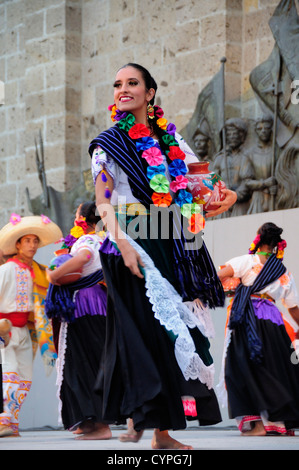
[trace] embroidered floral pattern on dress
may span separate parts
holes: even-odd
[[[279,281],[282,286],[288,286],[290,283],[290,279],[288,275],[286,274],[285,274],[279,278]]]
[[[20,268],[17,264],[15,268],[16,270],[16,297],[17,311],[22,312],[28,312],[29,310],[29,303],[27,287],[29,282],[30,282],[31,277],[27,275],[27,271],[28,270]]]
[[[263,266],[262,264],[256,264],[252,267],[252,271],[256,274],[257,274],[262,270]]]

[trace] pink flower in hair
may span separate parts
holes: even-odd
[[[286,248],[287,244],[285,240],[280,241],[282,242],[278,242],[277,246],[278,250],[284,250]]]

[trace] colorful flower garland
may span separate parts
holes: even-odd
[[[163,131],[162,140],[166,149],[166,155],[171,162],[168,166],[169,172],[173,179],[170,183],[165,175],[166,169],[163,163],[163,156],[159,147],[150,135],[150,131],[144,124],[136,123],[133,114],[119,111],[114,104],[108,108],[111,112],[111,117],[112,121],[118,121],[118,127],[128,133],[129,137],[135,141],[137,150],[148,163],[147,174],[150,187],[153,191],[152,198],[153,204],[158,207],[169,207],[173,200],[170,190],[175,193],[174,202],[180,207],[182,215],[187,218],[189,223],[188,230],[195,234],[201,231],[204,227],[205,221],[201,213],[201,207],[198,203],[194,202],[192,194],[187,190],[188,180],[185,176],[188,171],[184,161],[186,155],[180,148],[178,143],[175,138],[176,126],[171,123],[167,124],[167,120],[163,118],[164,114],[163,110],[158,106],[149,107],[148,113],[150,119],[156,119],[156,123]],[[105,181],[106,176],[103,172],[101,180]]]

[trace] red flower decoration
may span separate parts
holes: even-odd
[[[184,160],[185,158],[185,153],[177,146],[170,146],[170,150],[168,153],[168,157],[172,160],[177,159]]]
[[[172,195],[171,197],[170,193],[158,193],[154,192],[152,196],[152,200],[155,206],[160,207],[167,207],[171,204],[172,200]]]
[[[154,107],[156,116],[158,117],[156,118],[162,118],[164,116],[164,112],[162,108],[158,106],[155,105]]]
[[[189,220],[189,223],[188,230],[192,233],[196,234],[200,232],[205,226],[205,220],[203,216],[199,213],[196,213],[192,214]]]
[[[129,137],[133,139],[136,139],[150,136],[150,131],[144,124],[138,123],[131,127],[131,128],[128,132]]]
[[[77,226],[81,227],[84,232],[85,234],[87,229],[88,229],[88,224],[84,221],[86,220],[76,220],[75,222],[75,226]]]

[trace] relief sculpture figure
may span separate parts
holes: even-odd
[[[254,173],[254,178],[246,182],[246,187],[253,191],[248,212],[250,214],[270,211],[272,209],[271,204],[271,198],[277,193],[277,183],[275,178],[272,174],[272,164],[273,152],[272,139],[273,117],[265,115],[255,121],[255,129],[258,139],[257,145],[250,150],[248,157]]]
[[[252,191],[247,185],[247,181],[254,179],[254,172],[246,151],[243,147],[247,134],[247,124],[242,118],[230,118],[225,122],[226,134],[226,155],[222,150],[215,156],[212,168],[225,182],[230,181],[230,189],[236,191],[238,198],[229,215],[234,216],[243,215],[248,212]]]

